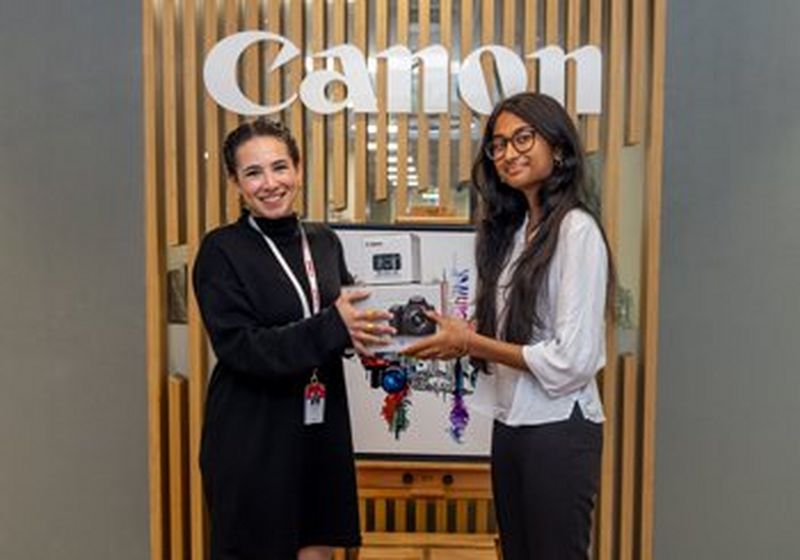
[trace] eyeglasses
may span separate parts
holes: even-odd
[[[494,136],[484,148],[486,155],[492,160],[496,160],[501,158],[505,155],[509,140],[519,154],[529,151],[533,147],[537,133],[533,127],[523,127],[514,132],[510,139],[500,135]]]

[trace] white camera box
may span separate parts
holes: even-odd
[[[367,284],[395,284],[419,282],[421,278],[420,253],[420,244],[418,236],[412,233],[398,233],[394,234],[367,235],[362,238],[362,246],[364,267],[362,281]]]
[[[391,312],[394,318],[390,322],[398,331],[389,344],[371,348],[376,352],[396,352],[435,332],[435,324],[424,314],[423,309],[431,309],[440,314],[445,314],[445,283],[439,282],[428,284],[397,284],[389,285],[349,286],[342,289],[346,291],[366,291],[370,293],[369,297],[353,304],[360,310],[382,310]]]

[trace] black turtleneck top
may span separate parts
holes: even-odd
[[[332,230],[323,224],[303,223],[315,266],[321,298],[321,312],[306,319],[294,286],[258,231],[251,227],[246,214],[235,223],[215,230],[205,236],[198,252],[193,271],[195,293],[217,361],[209,385],[201,449],[201,466],[211,519],[212,558],[227,558],[222,551],[239,550],[242,558],[295,558],[297,549],[306,542],[350,547],[358,544],[359,532],[351,435],[341,356],[350,343],[349,333],[333,303],[339,295],[341,286],[350,282],[339,239]],[[296,216],[274,220],[257,218],[258,227],[275,243],[304,289],[310,306],[312,300],[303,261],[301,237]],[[304,426],[304,389],[315,369],[327,389],[324,424]]]

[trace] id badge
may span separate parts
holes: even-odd
[[[311,380],[305,389],[304,400],[304,425],[320,424],[324,422],[324,417],[326,390],[324,385],[318,379],[316,373],[312,375]]]

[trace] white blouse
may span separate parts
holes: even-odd
[[[523,356],[528,369],[520,370],[496,363],[489,363],[493,375],[480,374],[471,408],[511,426],[543,424],[568,419],[576,402],[588,420],[599,423],[605,420],[596,381],[596,374],[606,363],[605,334],[605,320],[606,286],[608,271],[607,251],[600,229],[592,217],[583,210],[574,209],[566,214],[560,227],[557,244],[546,279],[546,291],[539,296],[538,309],[544,328],[534,330],[530,343],[523,347]],[[527,218],[516,233],[510,257],[499,278],[497,291],[498,333],[504,323],[506,297],[513,269],[525,246]]]

